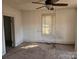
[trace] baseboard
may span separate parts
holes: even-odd
[[[20,42],[15,43],[15,47],[21,44],[22,43],[24,42],[22,41],[18,41]]]
[[[6,53],[7,52],[2,52],[2,56],[4,56]]]

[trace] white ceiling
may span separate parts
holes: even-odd
[[[7,4],[13,7],[17,8],[21,10],[37,10],[35,8],[42,6],[41,4],[35,4],[31,3],[34,2],[39,1],[37,2],[41,1],[40,2],[44,0],[2,0],[3,2],[3,4]],[[64,3],[68,3],[68,6],[64,7],[55,7],[58,8],[66,8],[73,7],[77,7],[77,1],[75,0],[61,0],[58,2]],[[45,9],[47,8],[43,8],[41,9]]]

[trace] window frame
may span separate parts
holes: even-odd
[[[47,14],[42,14],[41,17],[41,33],[43,36],[47,36],[52,34],[54,22],[53,16],[55,16],[55,14],[53,13],[45,13]],[[50,34],[43,34],[43,16],[47,16],[48,15],[52,16],[52,18],[51,22],[52,20],[51,25],[51,30]]]

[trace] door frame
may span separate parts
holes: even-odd
[[[15,47],[15,30],[14,21],[14,17],[12,17],[11,20],[11,28],[12,40],[12,47]]]

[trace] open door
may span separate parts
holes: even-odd
[[[9,16],[3,16],[4,24],[4,28],[5,40],[6,52],[10,51],[8,50],[15,46],[15,41],[14,37],[15,39],[14,34],[14,18]]]

